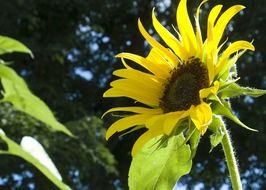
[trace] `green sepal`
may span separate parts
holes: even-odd
[[[30,49],[25,46],[25,45],[18,41],[14,39],[5,36],[1,36],[0,34],[0,55],[8,53],[16,52],[25,53],[29,54],[32,58],[33,56],[33,55]]]
[[[223,122],[221,117],[217,116],[214,115],[212,121],[213,122],[209,125],[209,129],[214,133],[210,136],[210,140],[211,148],[209,152],[211,152],[220,142],[221,144],[222,138],[223,140],[224,132],[222,130],[221,126],[223,125]]]
[[[53,130],[61,131],[68,135],[73,136],[71,132],[62,124],[57,121],[52,112],[49,108],[41,99],[36,96],[31,92],[22,78],[11,68],[4,65],[0,64],[0,73],[1,83],[4,90],[3,93],[4,98],[0,101],[9,102],[18,110],[24,112],[50,126]]]
[[[216,78],[224,80],[227,81],[225,80],[230,80],[237,77],[237,73],[236,64],[237,60],[244,54],[246,50],[243,50],[237,53],[231,58],[228,60],[226,65],[220,72],[218,77]]]
[[[266,90],[251,88],[247,87],[243,87],[235,83],[232,83],[225,88],[219,91],[219,95],[222,99],[226,98],[230,98],[237,97],[243,95],[245,95],[253,97],[258,97],[266,94]]]
[[[181,134],[172,136],[168,138],[167,144],[163,147],[159,148],[156,145],[161,137],[157,137],[152,139],[147,143],[146,143],[142,149],[132,160],[129,172],[129,176],[128,181],[130,190],[160,190],[173,189],[173,188],[180,177],[190,172],[192,164],[191,153],[189,145],[184,143],[185,139],[182,133]]]
[[[226,88],[232,84],[237,82],[240,78],[239,76],[238,78],[236,78],[224,81],[225,80],[219,80],[219,86],[220,84],[219,91],[220,91]]]
[[[230,104],[228,101],[223,101],[222,103],[223,105],[220,104],[215,102],[212,105],[212,109],[214,114],[221,115],[226,117],[233,121],[237,124],[244,128],[248,129],[249,130],[257,132],[257,130],[255,129],[253,129],[247,126],[238,119],[237,116],[235,116],[232,112]]]
[[[22,147],[6,136],[2,130],[0,128],[0,139],[4,141],[7,144],[8,148],[7,150],[1,150],[0,148],[0,154],[7,154],[20,157],[33,165],[41,172],[52,182],[60,189],[64,190],[68,190],[71,188],[65,184],[60,180],[45,166],[38,160],[30,154],[21,148]]]

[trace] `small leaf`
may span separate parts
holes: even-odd
[[[223,124],[222,118],[218,116],[213,116],[212,122],[209,126],[209,130],[210,128],[213,132],[214,133],[210,136],[210,140],[211,146],[210,152],[222,141],[224,134],[224,133],[221,128],[221,127]]]
[[[184,143],[185,139],[183,133],[169,138],[166,146],[159,148],[158,149],[155,143],[162,137],[155,138],[146,143],[142,150],[134,157],[131,163],[129,174],[129,184],[130,190],[167,190],[171,190],[179,179],[182,176],[190,172],[192,164],[190,146]]]
[[[220,143],[221,143],[221,142],[223,138],[224,134],[220,129],[219,131],[211,135],[210,138],[211,147],[210,152]]]
[[[2,36],[0,34],[0,55],[8,53],[17,52],[30,54],[32,58],[33,56],[33,55],[30,49],[29,49],[24,45],[20,42],[14,39],[8,37]]]
[[[219,92],[220,96],[222,99],[227,98],[231,98],[243,95],[246,95],[254,97],[258,97],[266,94],[266,90],[252,88],[246,87],[242,87],[235,83],[230,84],[230,85],[223,89]]]
[[[12,69],[4,65],[0,65],[0,75],[2,84],[4,91],[4,98],[0,101],[4,101],[12,103],[15,108],[26,113],[35,118],[41,121],[51,127],[55,130],[61,131],[69,135],[72,135],[70,131],[63,125],[57,121],[49,108],[43,101],[33,94],[31,92],[22,78],[16,74],[16,72]]]
[[[24,150],[15,142],[7,137],[4,133],[0,132],[0,139],[2,139],[7,144],[8,148],[8,150],[0,150],[0,154],[8,154],[20,157],[32,164],[40,171],[51,181],[60,189],[65,190],[69,190],[70,188],[60,180],[44,165],[37,159],[34,157],[29,153]]]
[[[221,115],[225,116],[233,121],[237,124],[244,128],[248,129],[249,130],[257,132],[258,131],[247,126],[238,119],[237,116],[236,116],[232,113],[230,103],[228,102],[223,101],[223,107],[221,104],[214,102],[212,105],[213,109],[212,109],[214,114]]]
[[[221,116],[215,115],[213,115],[211,124],[209,125],[208,129],[209,129],[214,133],[221,127],[222,123],[221,124],[222,120],[221,122]]]

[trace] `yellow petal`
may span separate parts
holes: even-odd
[[[187,0],[181,0],[178,6],[177,11],[176,17],[177,19],[178,28],[182,37],[183,45],[185,48],[187,53],[189,53],[188,57],[190,57],[195,56],[198,48],[197,47],[197,43],[195,34],[193,28],[192,24],[191,24],[187,10]]]
[[[196,17],[198,21],[199,19],[200,10],[202,6],[202,5],[206,3],[208,0],[203,0],[198,7],[196,13]]]
[[[210,84],[211,84],[215,76],[215,65],[218,54],[217,48],[215,46],[214,42],[215,38],[214,33],[214,24],[222,8],[222,5],[218,5],[214,7],[209,14],[208,19],[207,38],[204,43],[204,49],[205,55],[203,55],[203,62],[207,61],[206,62],[208,71],[209,79]]]
[[[139,89],[132,89],[129,87],[128,87],[124,89],[111,88],[106,91],[103,95],[103,97],[126,97],[130,98],[147,105],[153,107],[158,107],[159,105],[159,98],[157,94],[157,96],[152,94],[149,93],[151,92],[143,91],[144,90],[140,91]]]
[[[176,126],[177,123],[182,119],[183,119],[189,115],[189,112],[187,111],[175,111],[177,112],[172,112],[166,115],[168,116],[166,117],[164,122],[163,129],[164,134],[169,135],[170,135],[173,130]]]
[[[160,55],[160,53],[154,48],[152,48],[149,53],[147,57],[145,58],[148,60],[153,63],[155,67],[160,67],[163,72],[163,75],[162,73],[161,78],[165,77],[164,78],[164,79],[169,77],[171,70],[176,67],[177,63],[178,62],[172,63],[170,62]]]
[[[217,19],[218,16],[223,6],[221,5],[216,5],[210,12],[208,17],[208,21],[207,36],[208,43],[210,44],[210,40],[211,42],[214,38],[213,34],[214,30],[214,24]]]
[[[211,84],[215,76],[215,65],[214,65],[216,62],[217,56],[217,52],[213,52],[215,51],[211,52],[207,55],[207,57],[206,61],[208,72],[209,80],[209,84]]]
[[[162,88],[162,85],[163,81],[162,81],[158,78],[155,76],[151,74],[146,73],[133,69],[118,69],[113,72],[113,75],[120,77],[121,77],[133,80],[140,81],[138,80],[143,80],[152,86],[154,86],[158,88]]]
[[[107,114],[113,112],[118,112],[116,111],[122,112],[120,111],[125,112],[131,112],[141,114],[149,114],[154,115],[163,113],[161,112],[163,111],[159,108],[155,109],[151,108],[139,107],[114,107],[116,108],[112,108],[106,111],[102,116],[102,118]]]
[[[202,36],[201,32],[200,25],[199,17],[201,6],[209,0],[203,0],[200,4],[197,9],[195,18],[196,28],[196,37],[198,45],[198,51],[199,51],[198,55],[199,53],[198,57],[202,57],[203,49],[202,50],[203,46]]]
[[[220,58],[218,63],[216,67],[216,75],[220,73],[221,70],[223,70],[223,68],[227,66],[227,64],[226,66],[227,61],[232,54],[239,51],[240,50],[248,50],[246,49],[253,51],[255,50],[255,48],[250,42],[244,41],[237,41],[228,46],[226,50],[225,50]]]
[[[154,10],[153,8],[152,15],[152,19],[153,25],[155,29],[160,36],[170,48],[174,51],[177,56],[183,60],[186,60],[188,58],[187,54],[182,46],[182,45],[178,39],[174,36],[163,26],[161,24],[157,19],[154,12]]]
[[[160,83],[162,81],[159,78],[152,74],[147,73],[140,71],[136,69],[128,68],[124,69],[119,69],[114,71],[113,74],[113,75],[124,78],[131,79],[140,78],[144,78],[146,80],[150,80],[156,83]]]
[[[190,111],[189,109],[191,119],[195,125],[198,130],[199,130],[202,135],[206,132],[207,129],[209,124],[211,123],[212,119],[212,111],[210,107],[207,103],[203,102],[202,103],[196,106],[191,106]]]
[[[117,132],[120,132],[124,130],[128,129],[137,125],[143,125],[147,119],[148,119],[152,116],[150,115],[138,114],[140,115],[136,115],[130,116],[120,119],[112,124],[107,130],[106,133],[106,139],[108,139],[114,134]]]
[[[214,30],[214,47],[218,47],[220,41],[224,32],[225,28],[231,19],[232,17],[245,8],[244,6],[240,5],[235,5],[226,10],[220,17],[215,25]]]
[[[211,94],[216,94],[219,88],[219,82],[217,81],[215,81],[213,86],[212,86],[208,88],[201,89],[199,92],[200,96],[200,99],[206,98]]]
[[[169,69],[167,69],[167,65],[161,64],[157,64],[148,60],[141,56],[130,53],[121,53],[116,56],[117,57],[124,58],[133,61],[146,69],[151,72],[155,75],[160,78],[165,78],[166,75],[168,75]]]
[[[110,83],[111,86],[116,88],[119,89],[125,89],[129,88],[140,91],[144,89],[150,93],[157,96],[161,97],[162,91],[162,87],[159,85],[151,85],[154,83],[148,83],[151,81],[144,78],[135,78],[134,80],[132,79],[119,79],[114,81]]]
[[[167,115],[163,113],[161,114],[155,115],[147,120],[145,123],[146,128],[150,129],[153,128],[159,127],[163,127],[163,126],[165,119],[165,115]]]
[[[151,36],[149,34],[145,29],[142,24],[139,18],[138,22],[138,26],[140,31],[143,36],[153,48],[157,49],[157,51],[159,51],[161,55],[167,59],[169,61],[173,63],[178,61],[177,55],[176,57],[173,53],[163,46],[158,42]]]
[[[159,129],[150,129],[140,136],[137,140],[133,146],[132,151],[131,153],[133,157],[137,154],[146,143],[151,139],[162,134],[163,133],[162,128],[157,128]]]

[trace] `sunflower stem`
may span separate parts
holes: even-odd
[[[229,171],[231,181],[233,189],[234,190],[243,190],[243,189],[239,173],[239,171],[235,155],[234,153],[232,144],[230,136],[224,124],[222,126],[223,133],[224,131],[224,136],[222,140],[222,145],[226,160],[228,169]]]

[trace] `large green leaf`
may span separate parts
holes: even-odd
[[[219,92],[221,98],[230,98],[237,97],[242,95],[246,95],[254,97],[258,97],[266,94],[266,90],[252,88],[239,86],[239,85],[235,83],[231,83],[233,84],[227,85],[229,86],[223,89]]]
[[[3,95],[4,95],[3,101],[9,102],[13,104],[15,108],[26,113],[39,120],[43,122],[54,129],[55,130],[61,131],[69,135],[72,135],[70,131],[63,125],[56,120],[53,114],[47,105],[39,98],[33,94],[31,92],[22,78],[16,74],[16,72],[12,69],[4,65],[0,65],[0,75],[2,84],[4,91]]]
[[[130,190],[171,190],[180,177],[190,172],[192,164],[191,153],[189,145],[185,144],[185,139],[182,133],[175,136],[170,137],[168,141],[166,146],[158,148],[157,144],[160,137],[153,139],[146,143],[143,149],[134,157],[131,163],[129,174],[129,184]]]
[[[8,37],[2,36],[0,34],[0,55],[2,54],[15,52],[26,53],[30,54],[33,58],[33,55],[30,49],[29,49],[24,45],[18,41],[14,39]]]
[[[40,171],[51,181],[60,189],[65,190],[71,189],[59,179],[58,178],[53,172],[52,173],[48,167],[47,167],[37,159],[34,157],[29,153],[22,149],[22,147],[12,140],[5,135],[1,129],[0,130],[0,139],[1,139],[7,144],[8,148],[8,150],[0,150],[0,154],[8,154],[20,157],[32,164]]]

